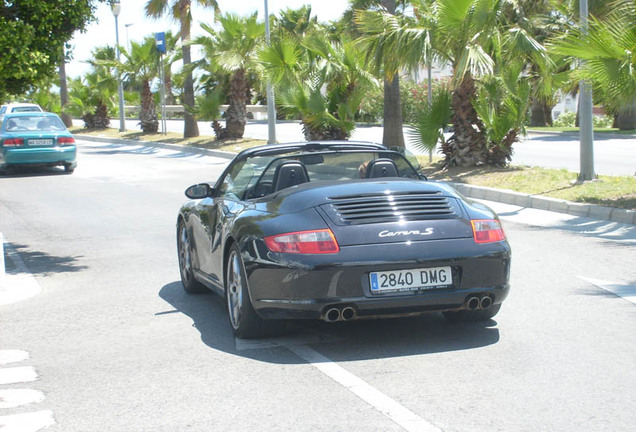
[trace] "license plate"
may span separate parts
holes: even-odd
[[[51,139],[32,139],[30,140],[29,141],[29,145],[52,146],[50,145],[53,145],[53,140]]]
[[[372,293],[400,292],[450,287],[453,284],[451,266],[427,268],[394,271],[374,272],[369,274],[370,285]]]

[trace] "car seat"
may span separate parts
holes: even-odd
[[[295,161],[286,161],[277,166],[275,171],[272,184],[274,192],[296,185],[304,183],[309,181],[309,179],[306,168],[301,162]]]
[[[366,170],[366,174],[367,178],[395,177],[399,177],[398,172],[397,166],[391,159],[385,158],[380,158],[374,160],[370,162]]]

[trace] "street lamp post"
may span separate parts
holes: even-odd
[[[276,121],[275,98],[273,88],[268,78],[266,87],[267,95],[267,102],[268,124],[268,144],[276,144]],[[265,27],[266,31],[266,39],[268,46],[270,43],[269,13],[268,10],[268,0],[264,0]]]
[[[126,132],[125,123],[124,98],[123,89],[123,84],[118,70],[118,82],[119,104],[119,117],[120,125],[119,132]],[[115,18],[116,40],[116,51],[117,61],[120,62],[119,36],[118,31],[118,17],[121,11],[121,5],[120,1],[116,0],[112,0],[110,4],[112,12]]]
[[[593,133],[593,112],[592,91],[589,83],[582,81],[580,82],[579,109],[580,152],[580,171],[578,180],[581,182],[595,179],[594,164]],[[587,0],[580,0],[580,25],[582,29],[583,37],[587,38],[588,28],[588,4]]]

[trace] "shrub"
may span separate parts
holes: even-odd
[[[574,127],[575,125],[576,117],[576,113],[572,112],[565,112],[561,114],[554,121],[553,125],[555,126],[553,127]]]

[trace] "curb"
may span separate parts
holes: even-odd
[[[218,150],[172,144],[157,142],[151,142],[114,138],[90,136],[74,133],[73,135],[84,141],[119,144],[126,145],[141,145],[161,148],[179,151],[187,151],[191,153],[208,155],[222,158],[231,159],[237,154],[235,153]]]
[[[614,222],[636,225],[636,211],[602,206],[591,204],[577,203],[560,199],[539,196],[506,190],[491,188],[460,183],[456,183],[448,182],[458,191],[468,197],[476,199],[481,199],[529,208],[544,210],[581,217],[586,217]]]
[[[472,185],[461,183],[447,182],[462,194],[470,198],[481,199],[519,206],[527,208],[532,208],[573,215],[573,216],[586,217],[614,222],[636,225],[636,211],[602,206],[591,204],[577,203],[555,198],[545,197],[506,190]],[[178,151],[187,151],[192,153],[208,155],[232,160],[236,153],[218,150],[189,147],[174,144],[160,143],[152,143],[141,141],[101,137],[87,136],[80,134],[74,134],[83,140],[97,142],[127,145],[142,145],[163,148]]]

